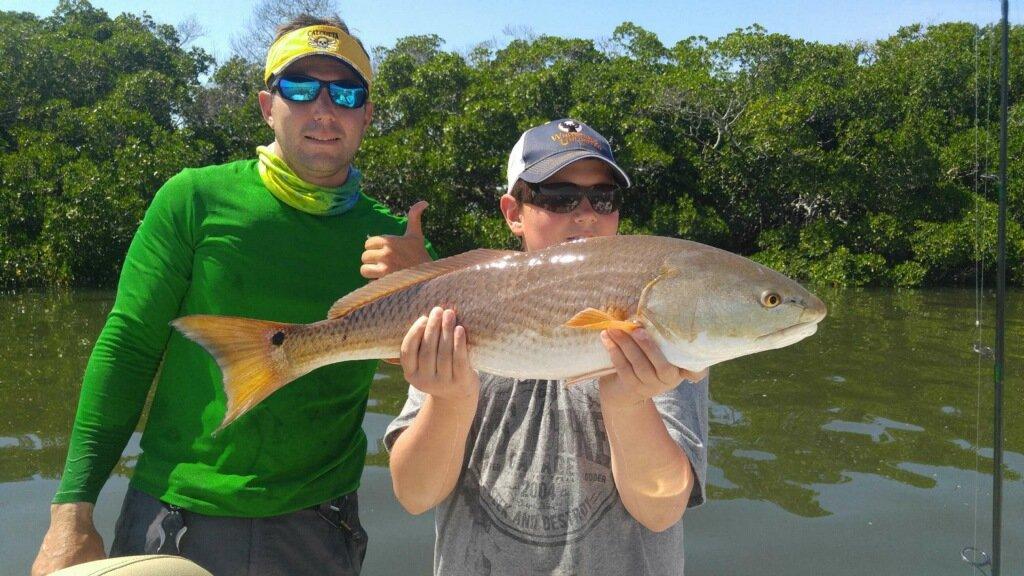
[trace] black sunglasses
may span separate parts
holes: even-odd
[[[331,100],[335,105],[345,108],[354,109],[362,107],[366,102],[368,95],[367,89],[357,81],[343,80],[325,81],[310,77],[297,75],[278,77],[274,82],[272,88],[277,90],[285,100],[297,102],[310,102],[317,98],[322,88],[326,86]]]
[[[621,208],[623,197],[622,188],[615,184],[600,184],[589,187],[580,186],[573,183],[561,182],[536,184],[523,181],[533,193],[525,196],[521,201],[555,213],[569,213],[573,211],[581,204],[584,197],[588,199],[595,212],[604,215],[614,213]]]

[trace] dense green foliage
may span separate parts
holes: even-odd
[[[988,283],[994,275],[998,117],[997,28],[958,23],[902,28],[895,36],[870,44],[831,45],[809,42],[751,27],[714,39],[692,37],[667,48],[649,31],[625,22],[607,42],[549,37],[517,39],[500,48],[484,44],[465,54],[446,51],[439,36],[411,36],[376,51],[375,122],[356,161],[366,174],[366,191],[401,211],[420,198],[432,201],[426,216],[426,232],[442,253],[513,244],[497,209],[508,151],[524,128],[565,115],[585,121],[607,136],[636,184],[623,210],[623,231],[691,238],[751,256],[787,274],[818,283],[905,286],[970,283],[980,269]],[[116,281],[120,261],[150,198],[163,181],[182,168],[253,156],[256,145],[272,140],[255,104],[261,66],[236,57],[218,66],[202,49],[184,47],[174,28],[137,15],[111,17],[82,0],[62,0],[50,18],[0,11],[0,187],[0,287],[110,285]],[[1019,130],[1024,112],[1016,98],[1024,84],[1024,28],[1012,29],[1008,254],[1011,282],[1024,285],[1024,137]]]

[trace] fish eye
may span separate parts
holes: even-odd
[[[779,294],[770,291],[766,291],[761,294],[760,301],[763,306],[767,308],[772,308],[776,307],[781,304],[782,300]]]

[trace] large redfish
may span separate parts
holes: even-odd
[[[342,361],[399,357],[401,340],[415,320],[437,306],[454,309],[467,332],[471,364],[477,370],[508,377],[577,380],[613,372],[611,361],[599,338],[600,329],[645,327],[671,363],[694,372],[735,357],[790,345],[812,334],[827,312],[824,303],[793,280],[739,255],[690,241],[652,236],[610,236],[574,241],[532,252],[476,250],[394,273],[340,298],[323,321],[310,324],[289,324],[241,318],[195,315],[173,320],[173,326],[211,352],[223,372],[227,409],[222,428],[289,382],[321,366]]]

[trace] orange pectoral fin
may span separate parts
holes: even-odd
[[[587,308],[577,314],[564,325],[567,327],[594,330],[617,329],[630,332],[640,327],[638,322],[617,317],[610,313],[592,308]]]

